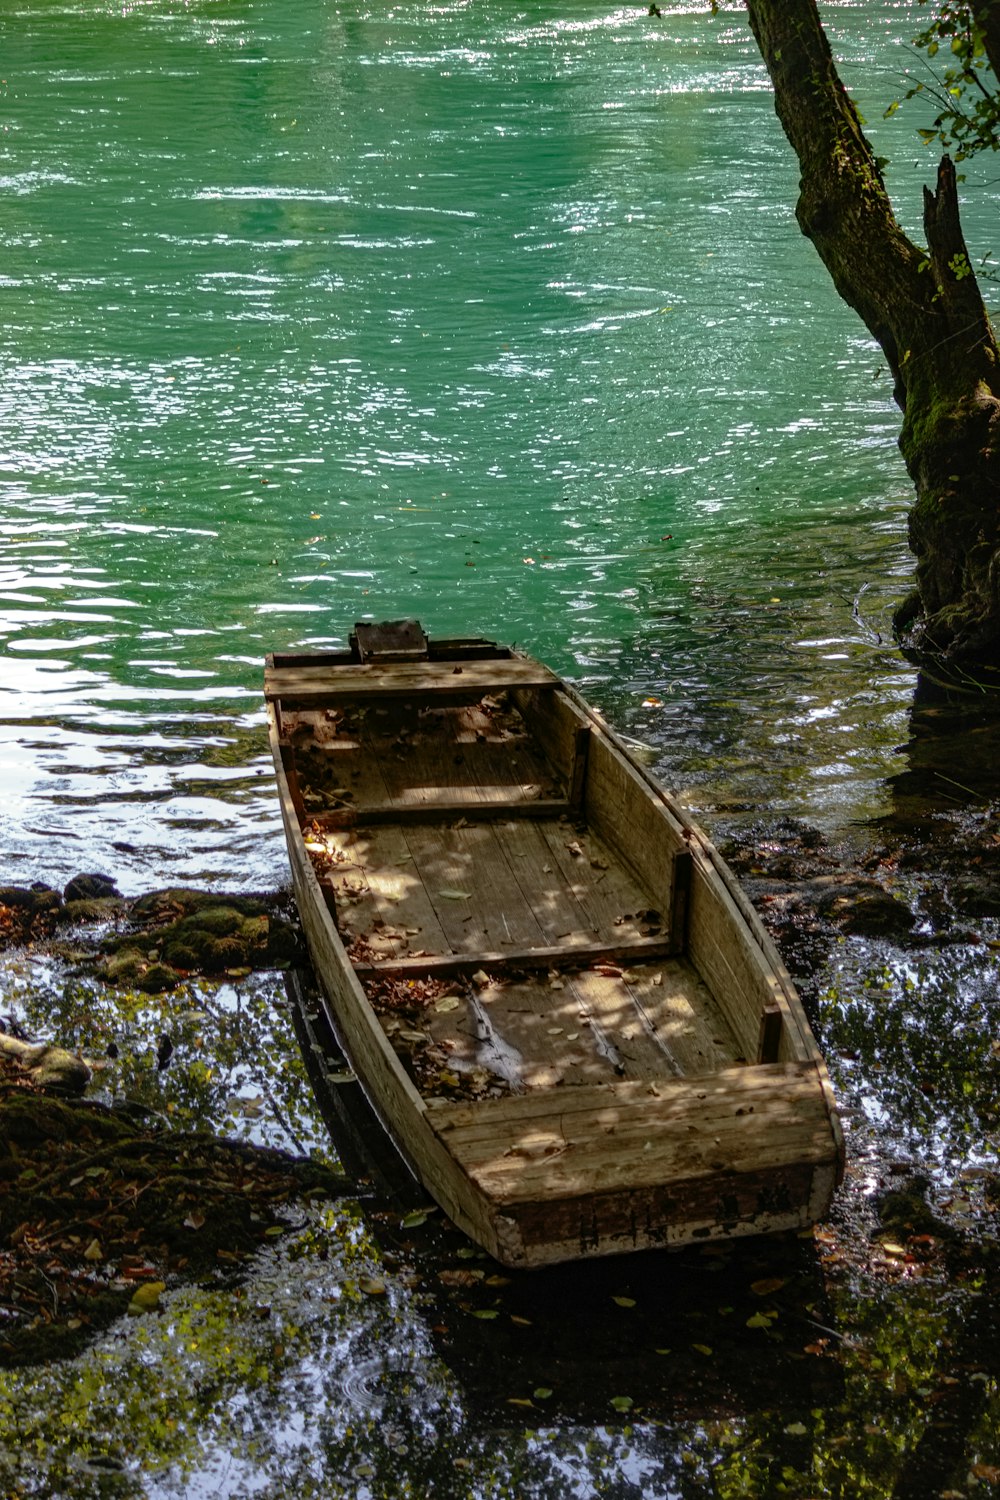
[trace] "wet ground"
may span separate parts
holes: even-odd
[[[211,1132],[322,1159],[348,1175],[344,1192],[289,1202],[249,1260],[168,1271],[157,1305],[95,1330],[72,1359],[0,1371],[0,1489],[9,1496],[368,1496],[540,1497],[635,1496],[952,1497],[991,1493],[1000,1483],[1000,1177],[995,1156],[1000,1124],[1000,802],[992,768],[993,720],[929,707],[886,818],[832,838],[800,821],[761,820],[748,810],[718,808],[711,829],[752,893],[800,987],[831,1067],[849,1141],[846,1178],[829,1221],[808,1235],[521,1274],[505,1273],[449,1226],[400,1170],[319,1020],[307,973],[239,965],[221,978],[194,977],[162,994],[117,984],[78,961],[100,924],[2,956],[3,1012],[29,1032],[80,1050],[97,1064],[89,1095],[169,1132]]]

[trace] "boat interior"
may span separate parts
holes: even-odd
[[[383,627],[359,627],[350,653],[272,658],[267,694],[277,710],[282,763],[312,865],[348,955],[389,1040],[428,1105],[482,1100],[559,1086],[704,1078],[741,1065],[805,1061],[811,1054],[763,955],[731,935],[746,926],[704,840],[680,818],[674,805],[636,767],[592,711],[543,666],[482,641],[429,643],[408,624],[386,640]]]

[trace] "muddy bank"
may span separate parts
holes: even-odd
[[[721,838],[720,850],[740,879],[797,977],[807,983],[834,944],[848,937],[885,941],[908,951],[994,942],[993,919],[1000,916],[1000,812],[993,808],[946,813],[924,807],[919,816],[887,818],[868,830],[864,842],[834,843],[804,822],[788,818],[755,822]]]
[[[322,1161],[189,1128],[191,1112],[175,1101],[161,1110],[108,1090],[109,1072],[125,1043],[128,1013],[146,997],[163,996],[165,1023],[146,1071],[167,1069],[184,1032],[180,1020],[192,1004],[188,988],[194,975],[242,979],[300,956],[299,935],[279,897],[235,897],[171,889],[127,901],[106,876],[77,876],[61,893],[43,885],[0,888],[0,940],[30,970],[55,965],[61,998],[79,984],[82,1003],[121,1014],[121,1035],[99,1048],[73,1048],[57,1005],[40,1035],[10,1013],[0,1021],[0,1363],[11,1367],[71,1355],[122,1313],[154,1313],[161,1291],[184,1282],[213,1283],[233,1277],[250,1257],[297,1218],[290,1206],[345,1191],[345,1179]]]

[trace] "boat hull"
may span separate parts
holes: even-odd
[[[271,737],[296,899],[329,1016],[375,1109],[417,1177],[450,1217],[503,1264],[520,1267],[803,1227],[823,1216],[842,1170],[843,1144],[826,1071],[791,983],[746,899],[708,841],[573,691],[538,664],[479,642],[446,642],[399,661],[352,655],[269,658],[267,682]]]

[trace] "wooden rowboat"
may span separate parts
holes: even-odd
[[[522,1266],[808,1226],[824,1214],[842,1170],[843,1142],[827,1073],[790,980],[748,901],[708,840],[569,686],[538,662],[483,640],[428,640],[415,622],[357,626],[349,652],[271,655],[265,679],[272,743],[296,897],[329,1016],[372,1102],[419,1179],[454,1222],[506,1266]]]

